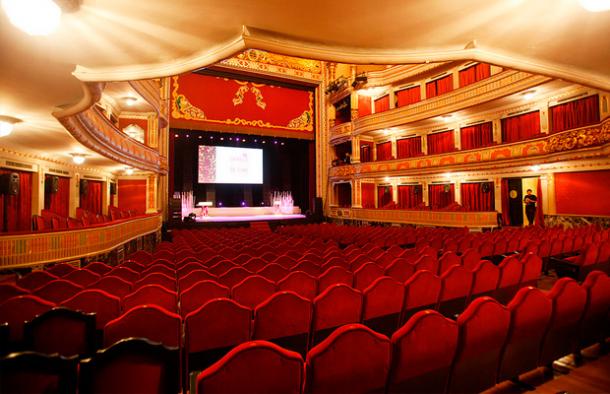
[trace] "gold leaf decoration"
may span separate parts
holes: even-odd
[[[205,120],[206,118],[204,111],[197,107],[192,105],[188,100],[183,94],[178,94],[175,99],[175,106],[173,116],[176,118],[183,117],[189,120]],[[178,117],[175,111],[177,110],[178,112]]]
[[[235,96],[232,100],[234,107],[243,103],[245,94],[247,93],[249,89],[247,85],[243,85],[238,88],[238,89],[235,94]]]
[[[293,119],[288,123],[287,127],[292,129],[311,130],[312,128],[312,116],[310,112],[309,111],[305,111],[298,117]]]

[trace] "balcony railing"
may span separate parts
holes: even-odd
[[[162,224],[162,214],[155,214],[137,218],[127,219],[101,226],[71,230],[8,235],[0,237],[0,269],[32,266],[59,261],[67,261],[100,254],[108,252],[125,243],[142,236],[159,231]]]

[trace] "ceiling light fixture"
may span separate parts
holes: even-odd
[[[123,98],[124,103],[128,106],[134,106],[138,101],[139,100],[135,97],[129,96]]]
[[[86,155],[81,153],[72,153],[70,154],[72,157],[73,163],[77,165],[80,165],[84,163],[86,159]]]
[[[539,172],[541,168],[540,165],[533,165],[531,168],[532,171],[535,172]]]
[[[381,95],[383,93],[387,90],[385,87],[370,87],[372,88],[362,89],[358,90],[358,94],[364,96],[372,97]]]
[[[131,168],[127,168],[126,170],[125,168],[125,174],[128,175],[132,175],[134,172],[135,171]]]
[[[578,1],[581,6],[581,7],[590,12],[601,12],[610,10],[610,0],[578,0]]]
[[[62,10],[58,4],[51,0],[2,0],[2,7],[13,25],[28,34],[34,36],[41,36],[48,35],[55,31],[58,27],[61,19]]]
[[[526,100],[530,100],[535,97],[536,93],[536,91],[534,90],[530,90],[523,93],[522,94],[523,99]]]
[[[0,115],[0,137],[4,137],[10,135],[14,127],[14,123],[15,124],[23,121],[22,120],[14,117]]]
[[[445,122],[449,122],[453,117],[453,115],[449,114],[448,115],[444,115],[442,116],[442,120]]]

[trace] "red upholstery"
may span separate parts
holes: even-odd
[[[265,260],[269,262],[271,262],[275,260],[279,257],[277,254],[270,252],[264,252],[260,257]]]
[[[180,294],[180,307],[181,315],[184,316],[194,311],[209,301],[216,298],[228,298],[230,295],[230,291],[228,287],[219,284],[213,281],[205,280],[206,281],[198,282]]]
[[[393,278],[402,283],[409,279],[415,272],[415,265],[408,262],[407,258],[396,258],[385,270],[385,275]]]
[[[104,328],[105,324],[119,316],[121,311],[121,305],[120,298],[107,293],[101,290],[93,289],[87,289],[78,293],[69,299],[65,300],[62,305],[73,310],[96,314],[96,328],[100,330]]]
[[[257,274],[273,282],[277,282],[285,277],[290,271],[280,265],[276,263],[269,263],[257,272]]]
[[[383,392],[386,383],[390,361],[390,342],[388,338],[371,330],[367,327],[359,324],[349,324],[338,329],[319,345],[310,350],[307,356],[307,368],[306,393],[360,393]]]
[[[23,328],[24,322],[32,320],[36,316],[54,307],[54,303],[48,301],[33,295],[20,295],[7,300],[0,305],[0,323],[8,323],[10,330],[10,340],[14,342],[20,341],[23,337]]]
[[[597,259],[597,263],[603,263],[610,262],[610,241],[606,241],[602,243],[599,247]]]
[[[322,292],[330,286],[334,284],[342,283],[352,287],[353,283],[353,274],[345,268],[336,266],[334,266],[329,268],[323,273],[319,276],[318,281],[318,291]]]
[[[115,268],[107,274],[105,275],[110,276],[115,276],[119,277],[124,280],[131,283],[135,282],[139,277],[139,273],[129,268],[120,266]]]
[[[604,327],[607,316],[610,309],[610,279],[604,272],[598,271],[592,271],[587,277],[582,285],[583,289],[587,292],[587,302],[581,323],[579,335],[580,339],[579,343],[580,347],[585,347],[596,342],[601,342],[605,336]]]
[[[210,267],[208,271],[212,274],[215,275],[219,277],[230,270],[231,268],[236,267],[238,266],[232,262],[228,260],[222,260]]]
[[[473,270],[477,265],[481,259],[481,256],[478,252],[478,251],[472,248],[468,248],[470,249],[465,250],[461,257],[462,257],[462,264],[465,268],[469,270]]]
[[[253,258],[250,254],[243,254],[243,253],[239,255],[232,259],[235,263],[242,266],[249,260]]]
[[[308,334],[311,326],[312,316],[312,305],[311,301],[292,292],[278,292],[257,306],[254,312],[254,317],[253,339],[259,339],[270,340],[287,349],[299,352],[305,354],[309,338]]]
[[[48,355],[32,352],[20,352],[14,353],[7,357],[0,359],[0,392],[5,393],[76,393],[77,371],[78,360],[75,358],[64,358],[58,355]]]
[[[361,321],[362,302],[362,296],[361,292],[346,285],[342,284],[335,284],[328,288],[314,299],[314,316],[313,329],[314,331],[336,327],[345,324],[353,323]]]
[[[128,311],[136,306],[149,304],[156,305],[163,308],[169,312],[175,313],[177,310],[177,296],[176,292],[171,291],[159,285],[151,284],[153,285],[146,285],[125,296],[123,299],[123,311]]]
[[[361,291],[365,289],[378,278],[384,275],[384,271],[383,267],[371,262],[366,263],[357,269],[354,273],[354,287]]]
[[[28,290],[11,283],[0,283],[0,304],[13,297],[21,295],[25,295],[30,293]]]
[[[199,374],[196,381],[197,393],[250,393],[254,394],[275,393],[297,394],[301,393],[304,376],[303,358],[297,353],[285,350],[274,344],[264,341],[253,341],[239,345],[214,365]]]
[[[318,283],[317,279],[301,271],[295,271],[286,276],[286,277],[278,282],[278,290],[283,291],[292,291],[303,297],[313,301],[313,300],[317,294],[317,289]]]
[[[176,271],[177,277],[179,280],[182,279],[192,272],[198,270],[205,270],[206,267],[201,263],[197,262],[189,262],[179,267]]]
[[[456,351],[458,338],[458,329],[455,322],[444,317],[437,312],[430,310],[425,310],[417,313],[402,327],[392,336],[391,340],[393,349],[391,370],[388,382],[388,392],[395,393],[415,393],[434,392],[443,393],[447,384],[453,359]]]
[[[509,332],[500,364],[498,382],[517,377],[521,374],[534,369],[538,366],[538,360],[542,341],[551,318],[552,310],[552,304],[542,291],[532,287],[523,287],[519,291],[507,307],[511,315],[511,320]]]
[[[135,307],[115,319],[108,322],[104,328],[104,345],[109,346],[122,339],[132,337],[137,337],[146,338],[152,341],[159,342],[166,346],[179,347],[181,342],[181,320],[179,315],[171,313],[160,307],[155,305],[145,305]]]
[[[71,297],[83,289],[83,287],[66,280],[62,279],[56,279],[39,288],[32,293],[38,296],[54,303],[59,303]]]
[[[234,287],[236,285],[245,279],[254,274],[254,272],[248,270],[243,267],[238,266],[231,268],[217,279],[217,283],[218,282],[230,288]]]
[[[562,278],[557,281],[547,296],[551,301],[553,305],[553,313],[545,339],[542,348],[539,365],[544,366],[548,366],[555,360],[571,353],[575,350],[579,325],[581,321],[587,300],[587,293],[585,289],[579,286],[577,282],[570,278]]]
[[[176,272],[174,268],[170,268],[165,265],[159,264],[155,264],[153,265],[148,267],[141,271],[140,272],[140,279],[141,279],[153,273],[158,273],[163,274],[173,279],[175,278],[176,274]]]
[[[55,275],[49,273],[45,271],[34,271],[18,279],[16,283],[19,286],[23,288],[31,291],[41,287],[46,284],[53,280],[59,279],[59,277]]]
[[[302,271],[307,273],[310,275],[317,277],[320,275],[320,266],[315,263],[311,261],[307,260],[300,260],[302,261],[298,262],[296,266],[291,269],[294,271]]]
[[[127,294],[131,293],[131,283],[119,277],[110,275],[103,277],[99,280],[88,287],[91,289],[97,289],[102,290],[112,295],[122,298]]]
[[[59,277],[63,277],[68,274],[72,272],[78,270],[74,267],[66,263],[59,263],[54,265],[47,269],[47,273],[48,272]]]
[[[503,259],[499,265],[500,273],[500,278],[497,291],[496,289],[495,299],[503,303],[508,303],[517,291],[520,283],[523,271],[523,265],[514,254]]]
[[[457,351],[451,376],[449,392],[463,393],[468,392],[480,392],[495,385],[498,365],[502,348],[507,336],[510,322],[510,313],[505,307],[489,297],[482,297],[473,301],[457,321],[460,334]]]
[[[410,279],[405,282],[405,292],[403,304],[403,308],[401,322],[406,322],[410,316],[423,309],[432,309],[436,308],[440,294],[441,288],[441,282],[440,278],[429,271],[417,271]]]
[[[390,277],[384,276],[377,279],[368,287],[363,291],[363,320],[365,325],[378,332],[387,335],[391,335],[398,327],[400,313],[404,296],[404,287],[401,283]]]
[[[184,291],[191,287],[195,284],[202,281],[206,280],[210,280],[218,282],[219,279],[215,276],[211,274],[207,271],[202,269],[198,269],[190,272],[183,277],[179,279],[178,283],[180,291]]]
[[[482,243],[478,250],[479,255],[482,256],[491,256],[495,254],[499,254],[500,253],[495,253],[495,244],[488,240]],[[502,247],[500,248],[504,248],[507,246],[504,244],[500,246]],[[503,253],[505,252],[500,252]]]
[[[261,276],[251,275],[232,288],[231,293],[231,297],[241,304],[252,309],[272,295],[276,290],[276,284]]]
[[[129,260],[126,261],[117,267],[122,267],[127,268],[137,273],[139,273],[143,271],[146,267],[142,264],[135,261]],[[109,274],[111,273],[106,273]]]
[[[440,306],[440,310],[442,314],[450,315],[461,312],[465,306],[471,292],[473,276],[472,272],[466,269],[462,266],[451,266],[441,277],[441,292],[439,298]]]
[[[415,271],[423,270],[427,270],[433,273],[438,272],[438,261],[436,256],[428,255],[424,255],[417,259],[414,264],[415,266]]]
[[[159,272],[155,272],[147,274],[142,273],[142,277],[140,279],[133,283],[133,289],[136,290],[143,287],[147,285],[157,285],[171,291],[176,291],[176,282],[174,278]]]
[[[207,302],[196,310],[186,315],[184,328],[185,332],[185,350],[189,357],[189,370],[207,366],[216,361],[221,357],[232,347],[250,340],[251,336],[251,323],[252,311],[234,301],[227,298],[216,298]],[[198,353],[204,353],[200,360],[193,356]]]
[[[257,257],[252,257],[243,264],[243,267],[248,270],[254,273],[257,272],[267,265],[268,263],[267,261]]]
[[[95,282],[99,280],[101,277],[100,275],[85,269],[81,269],[70,272],[62,278],[69,281],[74,283],[83,287],[86,287]]]
[[[140,250],[136,252],[130,255],[129,254],[129,259],[132,259],[136,261],[146,263],[151,260],[152,256],[149,252],[142,250]]]
[[[456,253],[452,251],[448,251],[441,256],[439,260],[439,275],[442,275],[446,271],[453,265],[462,265],[462,260]]]
[[[283,255],[272,261],[277,264],[278,264],[287,269],[289,269],[295,265],[296,265],[296,260],[295,260],[289,256],[285,255]]]
[[[522,260],[523,267],[523,271],[521,279],[521,283],[525,285],[530,285],[535,286],[542,273],[542,269],[543,263],[541,258],[536,255],[532,253],[528,253]]]
[[[85,269],[101,276],[105,275],[112,270],[112,267],[104,263],[100,262],[92,262],[88,264],[83,268]]]
[[[473,270],[473,284],[471,292],[473,296],[479,295],[490,294],[496,290],[500,279],[500,269],[495,265],[489,261],[485,260],[481,260]]]

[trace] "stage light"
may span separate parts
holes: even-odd
[[[244,201],[242,201],[241,204],[242,207],[245,207],[246,206],[246,202]]]
[[[610,10],[610,0],[578,0],[581,6],[581,7],[590,12],[601,12]]]
[[[49,35],[58,28],[60,22],[62,11],[60,7],[52,0],[2,0],[2,6],[10,21],[14,26],[32,36],[40,36]]]
[[[246,139],[242,139],[242,142],[246,142]]]
[[[232,137],[229,137],[229,140],[232,141]]]
[[[202,136],[198,136],[198,139],[202,139]]]
[[[220,140],[223,141],[224,141],[224,137],[220,137]]]
[[[266,141],[264,140],[261,142],[264,144],[266,144]]]
[[[180,136],[177,134],[175,134],[174,137],[177,138]]]
[[[282,147],[284,145],[286,144],[283,142],[281,142]]]
[[[257,143],[258,141],[259,140],[255,139],[254,142]]]
[[[219,208],[220,207],[224,206],[223,205],[223,204],[220,200],[218,203]]]
[[[278,142],[279,141],[274,141],[274,144],[277,144]]]
[[[214,139],[214,136],[211,136],[208,138],[213,139]]]

